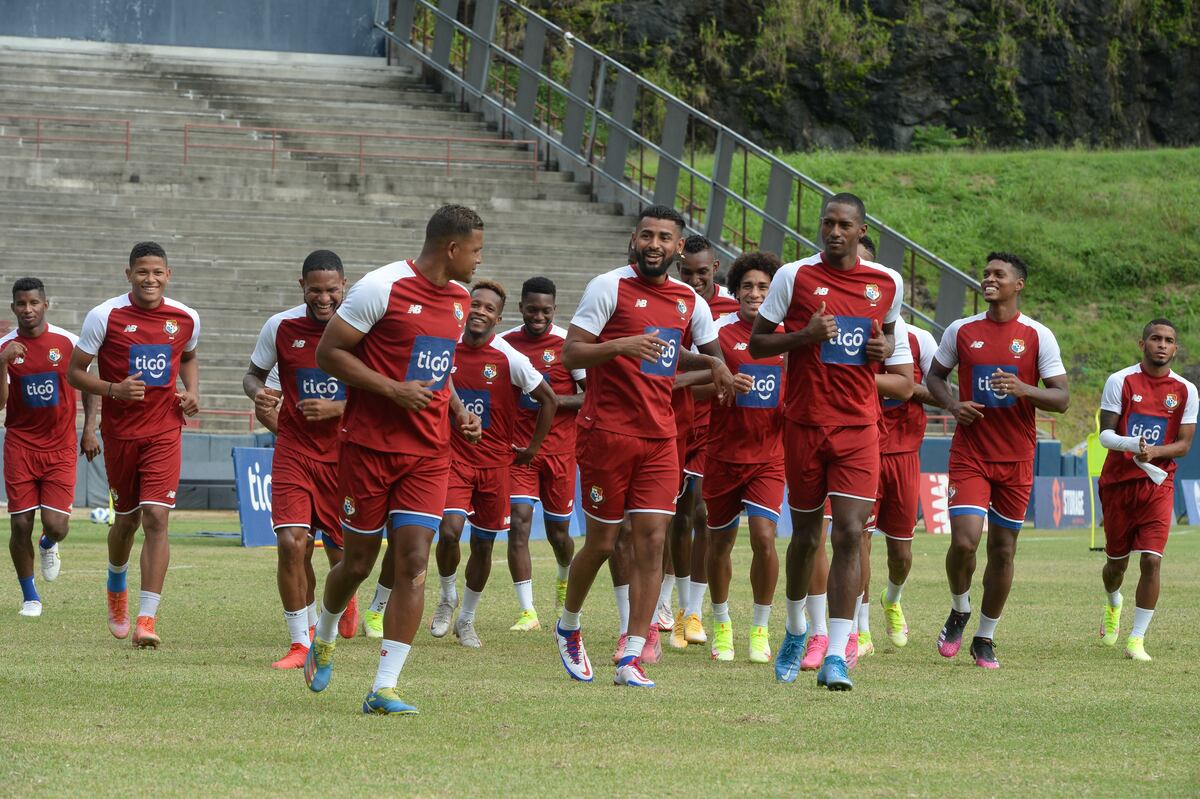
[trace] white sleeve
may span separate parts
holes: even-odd
[[[961,321],[956,321],[946,328],[935,355],[936,360],[944,367],[952,369],[958,365],[959,361],[957,350],[957,334],[961,326]]]
[[[278,361],[276,339],[279,323],[277,317],[272,317],[262,327],[255,346],[250,358],[252,364],[261,369],[270,371],[275,368]]]
[[[108,316],[107,308],[101,311],[97,308],[93,308],[86,315],[76,347],[80,350],[92,356],[96,356],[105,339],[107,326]]]
[[[1046,327],[1038,325],[1039,345],[1038,370],[1040,377],[1043,381],[1048,378],[1052,378],[1067,374],[1061,358],[1059,346],[1052,332]]]
[[[782,322],[787,315],[791,303],[797,268],[785,266],[779,269],[774,276],[767,296],[759,309],[759,315],[777,325]]]
[[[712,318],[711,308],[705,300],[697,294],[696,298],[697,302],[693,310],[690,323],[693,342],[698,348],[717,339],[717,333]]]
[[[187,353],[195,351],[198,345],[201,327],[199,316],[194,310],[188,309],[193,322],[193,331],[191,336],[184,349]]]
[[[1185,402],[1181,424],[1196,424],[1200,410],[1200,401],[1197,396],[1197,387],[1189,381],[1185,381],[1187,396]]]
[[[919,356],[920,366],[923,376],[928,375],[931,371],[935,352],[938,345],[932,334],[922,328],[914,326],[915,334],[918,339],[920,352]],[[924,376],[922,382],[924,383]]]
[[[895,283],[895,293],[893,301],[884,318],[884,323],[899,321],[903,302],[903,279],[898,272],[889,269],[888,273]]]
[[[1112,450],[1136,453],[1140,451],[1141,436],[1121,436],[1111,429],[1105,429],[1100,432],[1099,439],[1102,446],[1108,449]]]
[[[576,381],[581,381],[586,380],[587,375],[585,369],[571,369],[570,372],[572,379]]]
[[[274,365],[271,369],[267,377],[264,382],[266,388],[278,391],[281,391],[281,385],[279,376],[278,365]]]
[[[391,281],[382,284],[378,278],[368,275],[353,285],[336,311],[337,315],[361,333],[367,333],[386,313],[390,295]]]
[[[1122,400],[1123,386],[1125,375],[1123,371],[1108,376],[1103,390],[1100,405],[1100,410],[1119,414],[1122,410]]]
[[[542,376],[532,365],[528,357],[518,351],[505,341],[500,348],[507,358],[509,366],[510,378],[513,384],[525,394],[531,393],[542,382]],[[504,341],[497,337],[496,342]]]
[[[580,328],[598,337],[615,311],[618,292],[619,279],[610,273],[598,276],[589,282],[578,305],[570,324]]]
[[[898,317],[895,321],[894,336],[895,345],[893,353],[884,362],[885,366],[910,364],[914,363],[908,333],[908,328],[903,319]]]

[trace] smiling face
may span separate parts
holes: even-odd
[[[466,328],[474,337],[486,337],[500,321],[504,302],[497,293],[486,287],[475,288],[472,293],[470,310],[467,317]]]
[[[707,249],[694,253],[684,253],[679,262],[679,271],[680,279],[689,285],[703,298],[710,299],[713,289],[713,281],[718,265],[711,250]]]
[[[991,260],[985,267],[981,284],[985,301],[989,303],[1003,303],[1009,301],[1024,288],[1025,280],[1019,276],[1017,269],[1007,262],[998,260]]]
[[[735,288],[735,293],[740,305],[740,314],[743,319],[749,322],[753,322],[757,316],[759,308],[770,290],[771,278],[767,273],[757,269],[750,269],[742,275],[738,284]]]
[[[682,230],[673,220],[645,217],[639,221],[634,233],[632,247],[639,271],[644,277],[654,279],[666,275],[672,264],[681,252],[683,243]]]
[[[449,262],[450,279],[465,283],[471,282],[475,271],[482,261],[481,255],[484,242],[483,230],[472,230],[468,236],[451,239],[446,246],[446,251]]]
[[[865,220],[861,218],[856,207],[850,204],[830,202],[826,207],[821,218],[821,238],[824,243],[824,252],[831,258],[855,257],[858,252],[858,242],[866,232]]]
[[[1166,367],[1173,361],[1178,351],[1177,334],[1174,328],[1169,325],[1158,324],[1150,326],[1148,331],[1141,340],[1139,345],[1145,361],[1154,367]]]
[[[320,322],[328,322],[343,299],[346,281],[343,275],[334,270],[314,270],[303,276],[299,281],[310,318]]]
[[[138,258],[125,272],[130,285],[133,298],[138,305],[145,307],[155,307],[162,301],[171,275],[171,270],[163,258],[153,255],[147,255]]]
[[[19,330],[23,333],[31,333],[42,326],[49,303],[40,290],[15,292],[11,308],[17,320]]]
[[[525,329],[532,337],[539,337],[545,334],[552,325],[556,308],[555,297],[549,294],[531,292],[522,298],[519,307]]]

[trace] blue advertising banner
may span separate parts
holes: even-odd
[[[1200,524],[1200,480],[1190,479],[1178,480],[1177,490],[1182,494],[1189,524],[1194,525]]]
[[[1034,525],[1039,529],[1062,529],[1091,527],[1092,521],[1089,494],[1088,477],[1036,477],[1034,482],[1033,501]],[[1098,524],[1102,514],[1097,500],[1095,510]]]
[[[237,502],[241,531],[242,545],[247,547],[266,546],[275,546],[276,539],[272,529],[271,504],[271,489],[273,454],[274,450],[269,448],[234,447],[232,451]]]

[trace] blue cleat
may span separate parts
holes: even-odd
[[[781,682],[792,683],[796,678],[801,667],[801,663],[804,656],[807,637],[807,633],[796,635],[785,631],[785,637],[776,658],[775,673],[777,680]]]
[[[332,674],[332,661],[335,644],[322,641],[314,636],[313,645],[309,650],[304,665],[304,674],[306,683],[313,692],[323,691],[329,684]]]
[[[419,710],[400,699],[395,688],[381,688],[380,690],[369,693],[365,699],[362,708],[362,713],[370,715],[417,715]]]
[[[817,685],[826,687],[832,691],[847,691],[852,690],[853,686],[848,674],[846,661],[841,657],[830,655],[825,658],[822,666],[817,675]]]

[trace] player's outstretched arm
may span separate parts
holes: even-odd
[[[587,369],[603,364],[623,355],[629,357],[653,362],[659,360],[668,342],[651,333],[614,339],[604,342],[598,342],[598,336],[573,324],[569,329],[563,345],[562,356],[563,365],[569,369]]]
[[[528,446],[517,453],[515,460],[517,465],[527,465],[534,459],[551,427],[558,408],[558,399],[548,383],[542,381],[530,394],[531,398],[538,402],[540,406],[534,429]]]

